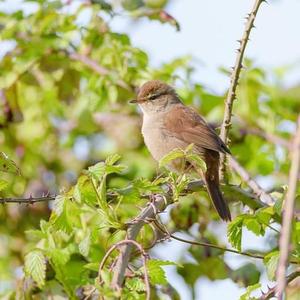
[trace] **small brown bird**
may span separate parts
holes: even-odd
[[[223,220],[230,221],[231,217],[229,208],[221,193],[219,186],[219,153],[230,153],[229,149],[225,145],[215,132],[205,121],[200,115],[190,108],[184,105],[172,87],[158,80],[153,80],[145,83],[140,89],[136,99],[131,101],[131,103],[138,103],[143,113],[143,119],[142,132],[145,143],[155,160],[159,161],[163,157],[175,148],[185,149],[189,144],[194,144],[193,150],[205,161],[207,169],[203,177],[207,187],[208,192],[219,215]],[[173,169],[178,167],[174,164],[169,168]]]

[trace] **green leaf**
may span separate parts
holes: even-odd
[[[121,156],[117,154],[113,154],[113,155],[108,156],[105,161],[106,165],[110,165],[110,166],[115,164],[119,159],[120,161]]]
[[[257,218],[258,222],[260,222],[262,224],[268,225],[273,216],[275,212],[274,207],[271,206],[261,209],[258,210],[255,215]]]
[[[20,171],[16,164],[13,160],[9,159],[7,155],[3,152],[0,152],[0,171],[8,173],[12,173],[15,174],[20,175]]]
[[[25,257],[25,272],[27,275],[32,277],[34,281],[38,284],[39,287],[41,287],[45,284],[46,268],[46,262],[45,258],[43,254],[40,250],[36,250],[29,252]]]
[[[276,213],[280,216],[282,211],[283,199],[283,197],[279,198],[278,198],[275,203],[273,207],[275,212]]]
[[[149,275],[151,284],[155,285],[156,284],[167,284],[167,280],[165,275],[165,271],[163,270],[162,266],[174,265],[178,265],[176,263],[169,261],[156,260],[152,259],[147,261],[147,271]]]
[[[243,221],[243,225],[245,225],[249,231],[253,232],[256,235],[261,235],[262,233],[262,227],[260,223],[258,221],[254,216],[246,216]]]
[[[259,283],[252,285],[247,287],[246,292],[242,295],[240,296],[240,300],[254,300],[257,298],[251,297],[252,292],[260,288],[261,288],[261,284]]]
[[[6,180],[0,179],[0,192],[4,190],[8,187],[8,182]]]
[[[86,263],[88,264],[84,265],[84,269],[85,267],[86,269],[98,272],[99,270],[99,263]]]
[[[236,218],[228,225],[227,232],[228,239],[232,246],[238,250],[239,251],[241,251],[242,230],[243,222],[243,217],[240,216]]]
[[[260,271],[259,271],[254,263],[248,263],[231,272],[229,274],[233,281],[237,283],[241,286],[246,287],[250,285],[253,285],[259,282],[260,275]]]
[[[74,197],[78,202],[85,203],[90,206],[92,207],[96,206],[98,202],[97,200],[97,196],[94,188],[93,187],[91,180],[87,175],[83,175],[81,176],[80,176],[76,185],[74,189]]]
[[[53,211],[50,217],[50,222],[55,228],[55,229],[64,231],[69,233],[73,231],[75,228],[75,226],[79,226],[80,223],[79,216],[80,211],[77,205],[71,201],[71,198],[65,195],[61,196],[56,197]]]
[[[100,162],[94,165],[89,167],[88,170],[89,174],[91,174],[94,179],[99,180],[100,180],[105,173],[106,167],[104,162]]]
[[[80,252],[83,256],[87,257],[89,253],[91,241],[91,235],[89,230],[85,235],[85,236],[81,242],[80,242],[78,247]]]
[[[264,257],[264,263],[266,267],[267,271],[267,275],[270,281],[271,280],[275,280],[276,271],[278,263],[279,257],[279,251],[274,251],[268,254]]]
[[[206,168],[207,169],[205,161],[197,154],[193,153],[191,153],[186,156],[186,158],[187,160],[192,163],[195,167],[200,169],[204,172],[206,172]]]
[[[63,212],[65,204],[66,199],[65,196],[61,195],[57,195],[54,201],[53,208],[53,210],[57,216],[60,216]]]
[[[121,165],[114,165],[120,158],[121,157],[117,154],[113,154],[113,155],[107,157],[106,161],[104,162],[100,162],[88,168],[88,174],[89,174],[96,180],[101,180],[104,175],[107,175],[113,173],[119,173],[123,172],[126,168],[125,166]]]
[[[71,252],[69,248],[59,249],[60,248],[56,248],[48,251],[47,250],[47,255],[51,260],[55,266],[63,266],[70,260]]]
[[[184,265],[183,263],[183,268],[179,269],[178,272],[184,279],[186,283],[193,287],[196,282],[201,275],[203,274],[199,267],[199,265],[191,263],[185,263]]]
[[[172,161],[179,158],[183,158],[185,155],[183,150],[179,149],[176,148],[164,156],[159,162],[159,167],[163,167],[170,163]]]
[[[127,280],[126,279],[126,284],[125,284],[128,289],[132,291],[140,292],[144,292],[145,290],[145,284],[143,280],[139,278],[131,278]]]

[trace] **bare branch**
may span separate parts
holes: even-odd
[[[105,76],[110,74],[113,72],[108,69],[102,66],[96,61],[92,59],[85,55],[74,52],[70,53],[68,53],[68,56],[72,59],[78,61],[79,61],[97,73],[102,76]],[[132,90],[132,88],[124,81],[120,79],[118,79],[116,83],[121,87],[127,90]]]
[[[0,204],[11,203],[28,204],[33,204],[39,202],[44,202],[51,201],[55,200],[56,196],[51,196],[47,195],[45,196],[38,197],[20,198],[1,198],[0,200]]]
[[[250,34],[251,30],[254,26],[254,22],[259,8],[263,0],[256,0],[251,12],[248,16],[243,35],[240,41],[240,46],[237,51],[237,55],[235,63],[231,77],[231,81],[227,97],[225,103],[225,107],[224,116],[221,128],[220,136],[224,143],[227,144],[227,139],[229,130],[231,125],[231,121],[233,102],[236,98],[236,91],[239,79],[239,77],[242,67],[242,63],[244,54]],[[221,155],[220,173],[220,177],[222,181],[225,171],[225,155]]]
[[[139,215],[138,217],[131,221],[128,225],[126,240],[136,240],[137,236],[143,225],[147,223],[149,219],[153,219],[158,212],[164,210],[168,204],[172,203],[172,199],[170,193],[169,196],[155,195],[151,204],[146,206]],[[132,249],[132,245],[126,245],[121,248],[120,254],[118,258],[115,266],[114,273],[112,281],[112,288],[116,290],[120,290],[122,286],[124,280],[125,272],[129,262]]]
[[[279,145],[288,149],[290,149],[292,145],[289,140],[283,138],[277,135],[270,133],[268,133],[259,128],[245,128],[247,127],[243,128],[242,127],[241,131],[246,134],[249,134],[254,135],[260,137],[265,140],[276,145]]]
[[[128,248],[129,245],[134,245],[140,252],[142,256],[143,261],[144,273],[145,274],[144,278],[146,290],[146,300],[150,300],[150,285],[149,276],[147,270],[147,265],[148,255],[144,250],[142,246],[134,240],[130,240],[126,239],[119,242],[115,244],[107,251],[100,264],[98,273],[99,283],[102,284],[101,273],[106,261],[112,252],[117,248],[125,244]]]
[[[212,248],[221,250],[225,252],[230,252],[232,253],[246,256],[259,259],[264,259],[264,256],[262,255],[252,253],[248,252],[240,252],[236,250],[228,248],[213,244],[209,243],[192,240],[189,240],[178,237],[176,235],[172,234],[171,234],[161,226],[161,225],[158,221],[154,221],[154,223],[158,229],[169,237],[174,239],[175,240],[183,242],[188,244],[195,245]]]
[[[284,205],[283,218],[280,238],[279,243],[280,254],[279,259],[276,276],[277,282],[277,286],[276,290],[278,299],[282,300],[286,284],[286,272],[287,264],[289,253],[289,248],[291,229],[292,219],[293,221],[294,206],[299,172],[300,170],[300,116],[299,114],[297,123],[298,126],[293,143],[292,152],[292,157],[288,185],[288,189],[285,200]]]
[[[230,156],[229,159],[229,163],[233,170],[235,170],[246,184],[250,187],[256,196],[264,203],[271,205],[275,203],[275,201],[254,179],[250,177],[252,176],[236,161],[234,157]]]
[[[166,237],[172,238],[174,239],[188,244],[217,249],[226,252],[228,252],[244,256],[246,256],[257,259],[263,259],[266,257],[264,256],[265,255],[248,252],[239,251],[231,248],[224,247],[214,244],[193,240],[189,240],[181,238],[173,234],[171,234],[165,229],[163,227],[157,220],[154,220],[154,223],[157,228],[162,232],[168,236]],[[290,263],[293,264],[300,264],[298,263],[300,262],[291,260]]]

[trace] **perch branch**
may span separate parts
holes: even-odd
[[[226,194],[229,199],[234,202],[238,202],[239,201],[248,206],[254,210],[266,206],[263,202],[258,199],[256,195],[244,190],[239,186],[233,185],[227,184],[229,185],[222,185],[221,187],[222,191]],[[0,198],[0,204],[12,203],[27,204],[33,204],[37,202],[41,202],[52,201],[56,199],[56,194],[51,196],[47,195],[39,197],[17,198]],[[189,183],[188,188],[183,195],[190,192],[195,192],[200,190],[205,189],[202,181],[193,181]],[[112,199],[117,197],[118,193],[111,192],[113,193],[107,193],[107,196]],[[121,191],[130,191],[131,187],[127,187]],[[149,198],[149,194],[142,197],[145,198]]]
[[[227,144],[228,134],[231,124],[231,118],[232,114],[233,102],[236,98],[236,91],[239,79],[239,77],[242,67],[242,63],[244,55],[245,50],[248,42],[251,30],[254,26],[254,22],[259,8],[261,4],[265,0],[256,0],[251,12],[248,16],[244,32],[242,38],[239,42],[240,42],[240,46],[237,51],[237,55],[235,63],[231,76],[231,81],[229,89],[225,103],[225,107],[224,116],[221,128],[220,136],[224,143]],[[221,155],[220,175],[221,181],[224,177],[225,169],[225,155]]]
[[[281,232],[279,242],[280,255],[276,275],[277,283],[277,287],[276,289],[278,300],[282,300],[286,284],[286,270],[290,247],[289,248],[291,230],[291,226],[293,218],[295,198],[300,167],[300,114],[299,114],[297,124],[298,125],[297,129],[293,143],[291,164],[288,183],[288,188],[284,204],[283,218]]]
[[[144,278],[146,290],[146,300],[150,300],[150,287],[149,276],[147,272],[147,263],[148,255],[144,250],[142,246],[134,240],[130,240],[126,239],[119,242],[115,244],[107,251],[100,264],[98,274],[99,282],[101,285],[102,281],[101,276],[101,272],[105,264],[105,263],[112,252],[117,248],[123,246],[121,245],[131,246],[135,246],[140,252],[143,260],[144,274]]]
[[[152,202],[147,205],[135,219],[128,223],[126,239],[129,240],[136,240],[141,229],[147,222],[155,220],[156,214],[164,209],[173,202],[171,193],[167,192],[163,195],[152,195]],[[125,276],[125,272],[129,262],[132,251],[132,245],[126,245],[121,247],[120,253],[116,261],[113,277],[111,285],[114,290],[121,290]],[[236,186],[225,185],[220,187],[224,192],[226,197],[233,200],[238,199],[253,209],[257,209],[266,206],[266,204],[256,199],[256,196],[247,192]],[[204,188],[202,180],[189,183],[185,193],[189,193],[198,191]],[[209,247],[212,247],[238,254],[243,254],[233,249],[221,248],[217,245],[205,244]],[[245,255],[258,258],[263,258],[262,256],[249,253],[245,254]]]
[[[136,218],[129,223],[128,226],[126,240],[136,240],[138,234],[144,224],[146,224],[148,219],[153,219],[158,211],[164,210],[166,206],[172,202],[171,194],[167,196],[159,195],[155,195],[151,203],[151,205],[147,205],[142,211],[137,218]],[[121,247],[120,254],[117,259],[114,271],[112,282],[112,288],[116,290],[120,290],[122,286],[124,280],[125,272],[129,262],[132,249],[132,245],[126,245]]]

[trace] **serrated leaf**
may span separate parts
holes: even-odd
[[[164,156],[159,162],[159,167],[163,167],[170,163],[172,161],[179,158],[183,158],[185,155],[184,151],[176,148]]]
[[[84,265],[84,269],[85,267],[86,269],[98,272],[99,270],[99,263],[86,263],[88,264]]]
[[[56,228],[57,230],[61,230],[69,233],[73,231],[75,226],[79,226],[80,224],[79,213],[79,208],[73,203],[69,197],[65,196],[60,196],[55,198],[57,201],[54,207],[54,209],[50,217],[50,224]]]
[[[8,173],[11,173],[15,174],[20,175],[20,171],[16,164],[13,160],[9,159],[9,158],[4,152],[0,152],[0,171]]]
[[[167,284],[167,280],[165,275],[165,271],[163,270],[162,266],[173,265],[178,265],[175,263],[170,261],[156,260],[152,259],[154,260],[148,260],[147,263],[147,269],[150,279],[150,281],[153,285],[158,284]]]
[[[204,172],[206,172],[206,168],[207,169],[205,161],[198,155],[194,153],[193,153],[186,155],[187,160],[192,163],[195,167],[200,169]]]
[[[247,287],[247,288],[245,293],[241,295],[239,299],[242,300],[254,300],[257,298],[251,297],[251,293],[256,290],[260,288],[261,288],[261,284],[259,283],[252,285]]]
[[[242,230],[243,222],[243,218],[241,217],[237,217],[228,225],[227,232],[228,239],[232,246],[238,250],[239,251],[241,251]]]
[[[121,157],[119,154],[115,154],[111,155],[107,157],[105,162],[107,166],[108,165],[112,165],[116,163]]]
[[[248,230],[252,232],[256,235],[261,235],[262,233],[262,229],[261,225],[255,217],[249,216],[251,217],[248,217],[244,218],[243,222],[243,226],[244,224]]]
[[[276,271],[278,263],[279,257],[279,251],[274,251],[268,254],[264,257],[264,263],[266,267],[267,271],[267,275],[270,281],[275,279]]]
[[[91,179],[87,176],[85,175],[81,175],[83,176],[80,176],[76,185],[74,189],[74,193],[73,195],[76,200],[76,201],[85,203],[91,207],[95,207],[97,204],[97,196],[94,189],[92,185]]]
[[[283,197],[282,197],[278,199],[277,199],[273,207],[275,212],[276,213],[280,216],[282,211],[283,199]]]
[[[123,172],[126,168],[126,166],[120,165],[114,165],[120,158],[119,154],[115,154],[108,157],[105,162],[100,162],[94,165],[89,167],[87,172],[95,179],[100,181],[101,180],[103,176],[113,173],[119,173]]]
[[[273,207],[271,206],[269,206],[269,207],[258,210],[255,215],[259,223],[260,222],[262,224],[268,225],[274,213],[275,212]]]
[[[139,292],[144,292],[145,290],[145,284],[143,280],[139,278],[131,278],[127,280],[126,281],[126,286],[129,290]]]
[[[54,265],[59,266],[64,266],[70,259],[70,254],[71,254],[68,248],[61,249],[55,248],[57,249],[52,249],[48,251],[47,256],[49,256]]]
[[[39,287],[43,286],[45,282],[46,270],[46,262],[45,258],[43,254],[40,250],[36,250],[29,252],[25,257],[25,273],[29,276],[31,276],[33,280],[37,283]]]
[[[5,190],[8,186],[8,182],[6,180],[0,179],[0,191],[1,191]]]
[[[88,173],[94,178],[97,180],[100,180],[105,173],[105,171],[106,167],[104,162],[100,162],[94,165],[89,167],[88,169]]]
[[[79,246],[79,251],[83,256],[87,257],[89,253],[91,241],[91,236],[90,231],[88,231],[82,241],[80,242],[78,248]]]
[[[53,210],[57,216],[60,216],[63,212],[65,204],[66,199],[65,196],[61,195],[58,195],[57,197],[56,195],[53,206]]]

